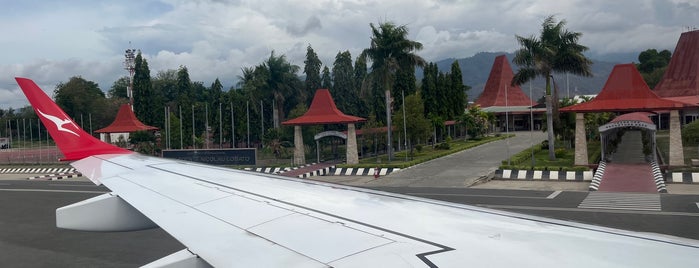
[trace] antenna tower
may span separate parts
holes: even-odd
[[[125,50],[125,54],[124,69],[128,71],[129,75],[129,84],[127,90],[127,96],[129,99],[129,103],[133,112],[134,108],[133,85],[133,79],[135,71],[135,54],[136,50],[131,48]]]

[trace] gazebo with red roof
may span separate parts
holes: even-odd
[[[560,112],[576,112],[575,165],[588,165],[587,148],[583,113],[596,112],[651,112],[661,110],[670,110],[670,166],[684,166],[684,159],[682,151],[682,145],[678,110],[694,106],[690,104],[661,98],[651,91],[637,70],[634,64],[620,64],[615,66],[600,93],[590,101],[562,108]]]
[[[111,134],[116,133],[125,133],[125,138],[128,139],[128,133],[140,131],[155,131],[159,129],[156,127],[146,125],[137,119],[131,108],[129,104],[122,104],[118,112],[114,121],[108,126],[104,128],[94,131],[101,134],[101,139],[107,142],[111,142]]]
[[[283,125],[290,125],[294,126],[294,142],[295,146],[294,157],[294,164],[299,165],[305,164],[304,146],[302,137],[301,126],[306,125],[333,124],[348,124],[346,151],[347,164],[358,164],[358,156],[356,136],[355,123],[366,121],[366,119],[345,114],[337,108],[328,89],[318,89],[315,94],[310,107],[306,113],[300,117],[282,122]]]

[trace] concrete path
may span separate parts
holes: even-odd
[[[515,137],[503,140],[492,142],[450,155],[429,161],[388,175],[365,183],[366,186],[399,186],[422,187],[436,186],[443,187],[467,187],[472,185],[479,179],[487,176],[496,170],[500,165],[502,160],[529,147],[533,144],[540,144],[546,137],[546,133],[539,131],[532,132],[514,132]]]
[[[611,163],[606,166],[603,178],[600,184],[598,191],[623,192],[638,192],[657,193],[658,190],[655,184],[650,164],[646,163]]]
[[[629,192],[640,192],[657,193],[658,191],[654,181],[652,170],[650,164],[645,161],[641,136],[641,132],[628,130],[624,135],[615,152],[612,156],[612,160],[607,165],[598,191]]]

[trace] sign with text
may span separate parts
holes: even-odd
[[[171,158],[214,165],[256,165],[256,148],[242,148],[240,149],[210,149],[188,150],[163,150],[163,157],[167,158]]]

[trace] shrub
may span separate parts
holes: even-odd
[[[560,149],[555,149],[555,155],[557,158],[561,158],[565,156],[567,152],[568,151],[564,148],[558,148]]]
[[[436,146],[436,149],[443,150],[449,150],[450,148],[450,146],[448,142],[444,142],[439,144]]]
[[[696,120],[691,123],[685,125],[682,129],[681,133],[684,145],[685,146],[694,146],[699,145],[699,120]]]
[[[423,145],[419,144],[415,146],[415,150],[416,149],[418,153],[422,152],[423,148]]]

